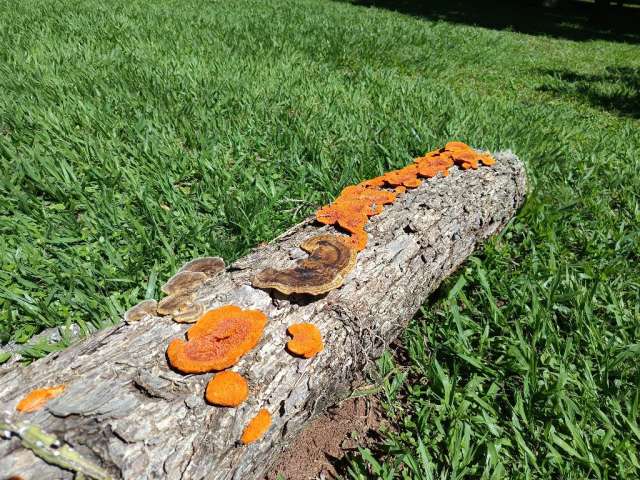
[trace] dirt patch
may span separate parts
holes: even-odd
[[[357,448],[380,442],[379,430],[383,420],[380,404],[375,397],[369,396],[346,400],[330,409],[326,414],[309,423],[301,433],[290,443],[290,447],[281,454],[275,466],[266,476],[264,480],[275,480],[279,479],[293,480],[335,479],[344,474],[345,455],[350,452],[357,451]]]

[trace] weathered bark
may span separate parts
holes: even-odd
[[[449,177],[433,179],[404,195],[368,223],[369,245],[358,256],[357,264],[342,287],[318,298],[283,298],[250,287],[250,278],[259,268],[290,265],[304,254],[296,247],[310,235],[333,230],[306,220],[267,245],[258,248],[199,289],[198,300],[210,308],[231,303],[247,308],[259,308],[270,316],[262,342],[233,368],[247,377],[252,388],[249,400],[237,409],[215,408],[204,403],[204,388],[211,375],[185,376],[169,369],[164,355],[167,344],[187,328],[166,318],[152,318],[130,325],[122,324],[97,333],[67,349],[23,367],[14,365],[0,369],[0,403],[13,412],[17,401],[32,388],[65,383],[68,390],[38,413],[22,415],[5,412],[5,423],[26,420],[74,447],[84,458],[106,469],[115,478],[259,479],[288,440],[299,431],[305,422],[348,394],[358,373],[394,339],[422,304],[427,296],[471,254],[479,243],[502,229],[522,202],[526,191],[524,167],[512,154],[501,153],[495,166],[465,171],[453,169]],[[22,445],[17,433],[7,440],[0,439],[0,473],[28,478],[73,478],[73,473],[42,461]],[[294,358],[285,351],[286,328],[290,323],[309,321],[321,328],[326,349],[311,361]],[[263,406],[273,414],[273,425],[262,440],[243,448],[237,442],[246,423]]]

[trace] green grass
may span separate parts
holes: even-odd
[[[384,401],[392,430],[377,448],[354,457],[348,474],[354,478],[637,478],[640,474],[640,267],[640,120],[640,46],[602,41],[574,42],[428,20],[326,0],[205,2],[187,1],[0,1],[0,337],[23,341],[45,327],[70,323],[105,325],[141,298],[158,296],[158,285],[185,260],[200,255],[221,255],[230,262],[259,242],[269,240],[331,198],[346,185],[409,162],[412,157],[454,138],[493,150],[510,148],[528,163],[532,191],[525,206],[504,234],[490,243],[424,307],[404,336],[404,357],[383,357]]]

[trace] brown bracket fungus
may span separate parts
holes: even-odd
[[[186,271],[203,273],[208,277],[212,277],[223,271],[225,268],[224,260],[220,257],[201,257],[190,261],[184,264],[179,271],[180,272]]]
[[[168,295],[178,294],[192,292],[196,290],[207,280],[208,276],[204,272],[183,271],[179,271],[164,284],[161,288],[162,292]]]
[[[308,323],[301,323],[291,325],[287,328],[287,332],[293,337],[287,344],[287,350],[291,353],[306,358],[312,358],[323,350],[324,346],[321,333],[315,325]]]
[[[267,319],[265,314],[257,310],[243,310],[236,306],[230,305],[211,310],[204,314],[193,327],[186,331],[187,341],[176,339],[170,342],[167,351],[169,362],[174,368],[184,373],[202,373],[223,370],[235,364],[245,354],[256,346],[262,335]]]
[[[56,385],[58,386],[47,387],[33,390],[24,396],[19,402],[16,407],[16,410],[22,413],[31,413],[40,410],[50,400],[61,394],[65,389],[65,385]]]
[[[140,320],[146,316],[153,316],[157,314],[158,302],[153,299],[145,300],[139,303],[130,309],[125,313],[124,318],[125,322],[130,323],[135,322]]]
[[[241,441],[245,446],[257,440],[263,436],[269,428],[272,420],[269,411],[263,408],[249,421],[242,434]]]
[[[193,303],[194,293],[192,292],[184,292],[186,293],[170,295],[160,300],[157,309],[157,313],[161,315],[173,315],[182,312],[189,307]]]
[[[268,268],[257,273],[251,283],[256,287],[266,289],[274,289],[287,295],[302,293],[314,295],[320,295],[341,286],[346,276],[355,266],[357,252],[344,238],[334,235],[326,234],[312,237],[301,244],[301,248],[309,253],[309,257],[298,261],[294,268],[279,270]]]
[[[204,313],[204,306],[199,303],[183,303],[173,310],[172,317],[175,322],[180,323],[192,323],[197,321]]]
[[[210,403],[217,406],[236,407],[243,403],[247,399],[249,391],[248,384],[245,378],[241,375],[235,372],[227,370],[216,374],[209,382],[206,388],[205,398]]]

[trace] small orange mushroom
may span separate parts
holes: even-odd
[[[237,407],[247,399],[249,391],[248,384],[245,378],[241,375],[232,371],[223,371],[215,375],[209,382],[206,389],[205,397],[208,402],[214,405],[230,407]]]
[[[321,333],[317,327],[310,323],[299,323],[288,326],[287,332],[293,337],[287,344],[287,349],[290,353],[307,358],[311,358],[323,350],[324,346]]]
[[[483,165],[488,166],[494,165],[497,161],[488,153],[484,153],[486,154],[481,154],[479,157],[480,161]]]
[[[56,385],[58,386],[47,387],[33,390],[24,396],[16,406],[16,410],[22,413],[31,413],[39,410],[45,406],[47,402],[61,394],[65,390],[66,386],[64,385]]]
[[[203,315],[197,323],[187,331],[188,342],[178,338],[170,342],[167,351],[167,356],[171,365],[178,370],[185,373],[202,373],[223,370],[235,364],[245,354],[256,346],[262,335],[267,319],[265,314],[257,310],[243,310],[235,306],[228,306],[212,310]]]
[[[337,224],[340,227],[350,233],[358,236],[359,240],[356,244],[360,252],[366,245],[366,235],[364,228],[367,222],[367,216],[376,213],[371,208],[371,206],[357,201],[344,200],[344,201],[331,204],[321,208],[316,213],[316,219],[321,223],[329,225]],[[364,236],[364,244],[361,242]]]
[[[386,176],[382,175],[371,179],[369,179],[359,183],[358,186],[361,186],[367,188],[378,188],[384,186],[386,182],[385,177]]]
[[[477,169],[479,165],[479,156],[474,150],[470,149],[469,150],[457,151],[452,154],[454,162],[459,165],[464,169],[472,168],[473,169]]]
[[[389,172],[385,176],[386,182],[392,186],[404,186],[408,188],[416,188],[423,182],[417,178],[418,172],[416,165],[409,165],[401,169]]]
[[[442,173],[444,176],[448,176],[448,169],[454,165],[454,162],[450,154],[446,152],[442,154],[430,155],[416,159],[416,165],[419,175],[429,178],[435,177],[438,173]]]
[[[451,141],[444,145],[445,146],[443,150],[454,152],[452,151],[461,151],[470,150],[471,148],[470,146],[463,142],[459,141]]]
[[[271,425],[272,419],[270,414],[267,410],[263,408],[249,421],[242,434],[241,441],[245,446],[257,440],[263,436]]]

